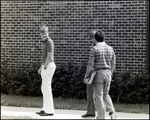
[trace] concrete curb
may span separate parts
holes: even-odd
[[[22,107],[17,107],[5,106],[1,106],[1,119],[3,115],[4,116],[15,116],[20,117],[18,116],[23,117],[29,117],[29,119],[97,119],[95,118],[83,118],[80,116],[86,113],[86,111],[80,110],[69,110],[59,109],[55,109],[55,113],[54,116],[40,116],[35,113],[36,112],[40,111],[42,109],[38,108],[34,108]],[[117,115],[117,119],[149,119],[149,114],[143,114],[127,113],[118,112],[116,113]],[[110,119],[110,118],[107,112],[106,113],[106,119]]]

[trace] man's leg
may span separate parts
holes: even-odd
[[[93,97],[93,91],[92,84],[88,84],[86,89],[87,97],[87,110],[86,114],[82,115],[82,117],[95,117],[95,109]]]
[[[97,119],[105,119],[105,113],[106,109],[103,99],[103,84],[97,83],[93,83],[93,89],[95,97],[95,106],[97,110]]]
[[[106,71],[106,80],[104,86],[104,100],[106,107],[108,110],[109,114],[111,117],[112,119],[112,114],[114,114],[113,116],[113,120],[114,119],[117,117],[115,111],[111,97],[109,95],[110,86],[111,82],[111,72],[110,71]]]
[[[109,94],[104,94],[104,100],[106,107],[107,108],[109,113],[111,112],[115,112],[115,111],[111,97],[110,98]]]
[[[92,84],[88,84],[90,85],[87,85],[87,113],[86,114],[94,115],[95,117],[95,107],[93,97],[93,91]]]
[[[50,66],[53,64],[48,65],[48,66],[46,70],[42,68],[42,74],[41,72],[42,80],[42,86],[43,100],[43,106],[42,110],[49,114],[54,114],[54,111],[53,98],[51,86],[52,78],[55,71],[55,66],[53,67]]]

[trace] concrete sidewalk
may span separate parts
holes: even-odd
[[[5,106],[1,106],[1,117],[4,116],[15,116],[20,117],[18,116],[23,117],[29,117],[29,119],[97,119],[95,118],[83,118],[80,116],[86,113],[86,111],[80,110],[69,110],[59,109],[55,109],[55,113],[54,116],[40,116],[35,113],[36,112],[40,111],[42,109],[38,108],[34,108],[22,107],[15,107]],[[117,119],[149,119],[149,114],[143,114],[127,113],[117,112]],[[109,115],[108,114],[107,112],[106,114],[106,119],[110,119]]]

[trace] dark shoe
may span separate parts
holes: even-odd
[[[95,117],[95,115],[89,114],[85,114],[85,115],[80,116],[82,117]]]
[[[42,110],[40,112],[36,112],[36,114],[42,114],[46,112]]]
[[[109,114],[111,118],[112,119],[116,119],[117,117],[117,116],[114,112],[110,112]]]
[[[38,114],[41,116],[53,116],[54,114],[42,113],[44,114]]]

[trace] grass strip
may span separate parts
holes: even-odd
[[[7,95],[1,94],[1,106],[7,106],[24,107],[30,107],[41,108],[42,106],[43,101],[42,97],[35,97],[21,96],[11,95]],[[73,98],[67,98],[57,97],[59,98],[54,98],[54,108],[57,109],[64,109],[81,110],[86,110],[87,106],[87,100],[80,100]],[[149,104],[114,104],[114,106],[117,112],[134,113],[142,113],[149,114]]]

